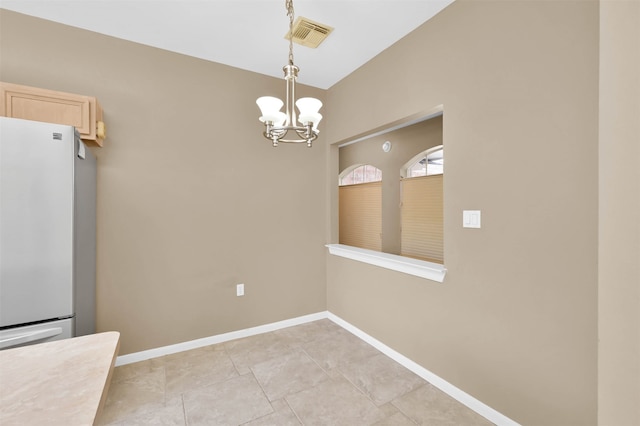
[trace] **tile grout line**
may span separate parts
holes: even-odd
[[[186,409],[184,401],[184,393],[182,393],[181,392],[180,397],[182,404],[183,422],[185,426],[187,426],[187,416]]]
[[[250,373],[248,373],[242,376],[245,376],[249,374],[253,375],[254,379],[260,388],[265,398],[269,404],[273,412],[265,414],[256,418],[250,419],[245,422],[244,422],[237,426],[242,426],[265,417],[276,413],[276,411],[272,404],[262,386],[255,376],[251,367],[249,367]]]
[[[398,411],[398,412],[402,414],[413,423],[417,425],[420,424],[416,421],[418,420],[413,419],[409,414],[405,412],[399,407],[392,402],[394,401],[390,401],[390,404],[394,406]],[[425,386],[424,384],[423,386]]]
[[[238,367],[236,363],[233,359],[233,358],[227,349],[226,345],[224,343],[220,343],[222,349],[231,362],[238,376],[242,376]]]
[[[339,363],[334,369],[339,375],[372,403],[372,405],[379,409],[381,406],[377,405],[370,395],[367,394],[364,389],[360,389],[360,387],[348,378],[340,368]],[[315,362],[329,377],[330,380],[334,380],[330,373],[321,366],[304,348],[302,345],[301,348],[309,358]],[[375,348],[378,353],[370,356],[366,356],[361,359],[363,362],[368,359],[380,355],[386,355],[376,348]],[[408,418],[414,423],[415,423],[414,419],[402,412],[402,414]],[[409,393],[411,391],[407,391],[400,395],[395,398],[396,399]],[[392,400],[385,403],[385,404],[394,402]],[[398,407],[394,405],[395,408],[401,411]],[[389,417],[391,416],[385,416],[385,419]],[[359,337],[354,335],[354,337],[359,338]]]
[[[301,418],[300,418],[298,414],[293,408],[290,404],[286,397],[286,395],[283,399],[300,424],[303,426],[305,425]]]
[[[341,378],[345,380],[348,383],[358,392],[371,402],[371,404],[379,410],[380,408],[372,399],[369,395],[368,395],[348,378],[344,374],[340,369],[339,365],[337,365],[334,370],[339,374]],[[305,348],[301,344],[301,350],[321,369],[326,373],[330,381],[334,381],[334,377],[326,370],[307,352]],[[382,420],[388,419],[391,416],[385,415]],[[411,418],[407,416],[414,424],[415,422]],[[363,360],[368,358],[370,357],[364,357]],[[292,408],[292,411],[296,412]]]

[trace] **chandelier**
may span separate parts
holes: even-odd
[[[294,12],[292,0],[284,0],[289,18],[289,53],[288,64],[283,67],[284,75],[286,82],[286,103],[285,112],[280,111],[284,103],[279,98],[268,96],[259,97],[256,102],[261,111],[262,115],[259,119],[265,126],[264,137],[272,141],[273,146],[277,147],[280,142],[287,143],[306,143],[308,147],[312,147],[312,143],[318,136],[319,131],[317,127],[323,116],[318,112],[322,106],[322,102],[316,98],[306,97],[295,100],[295,84],[299,69],[293,62],[293,30]],[[299,113],[297,117],[294,105],[298,107]]]

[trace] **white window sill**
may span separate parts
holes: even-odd
[[[447,270],[444,266],[439,264],[382,252],[354,247],[341,244],[327,244],[330,254],[358,261],[393,270],[420,277],[438,282],[443,282]]]

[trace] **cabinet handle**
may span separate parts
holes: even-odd
[[[104,122],[103,121],[99,121],[97,122],[96,133],[96,137],[99,139],[105,139],[106,137],[106,127]]]

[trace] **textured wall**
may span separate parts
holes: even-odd
[[[597,383],[598,91],[598,3],[589,1],[458,1],[330,89],[327,136],[331,145],[395,121],[443,105],[443,141],[448,162],[444,182],[445,264],[449,271],[442,284],[328,255],[328,309],[522,425],[587,425],[596,423]],[[482,210],[482,229],[462,229],[462,213],[464,209]],[[333,145],[327,170],[336,174],[337,147]],[[337,225],[332,212],[330,235],[335,240]],[[328,195],[334,209],[337,195]]]
[[[325,192],[325,159],[322,139],[312,150],[302,146],[284,146],[274,149],[262,136],[255,99],[262,95],[284,96],[284,81],[128,42],[2,10],[0,17],[1,54],[0,79],[15,83],[96,96],[104,108],[108,134],[104,149],[94,150],[98,158],[98,228],[97,329],[122,332],[121,354],[148,349],[326,310],[324,247]],[[325,92],[300,86],[298,94],[323,98]],[[241,298],[235,296],[235,284],[245,283],[246,295]]]

